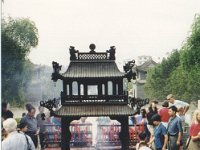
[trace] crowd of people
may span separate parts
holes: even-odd
[[[193,113],[193,117],[192,122],[189,129],[189,140],[187,143],[183,143],[183,129],[185,125],[185,115],[187,112],[189,108],[189,104],[185,102],[180,100],[176,100],[172,94],[170,94],[165,98],[168,100],[165,100],[160,108],[158,106],[158,102],[156,101],[151,101],[148,108],[146,109],[141,109],[140,114],[138,114],[130,118],[129,122],[133,124],[138,124],[142,123],[144,124],[146,128],[145,128],[144,132],[139,133],[140,142],[136,144],[136,150],[148,149],[159,150],[183,150],[183,148],[186,144],[187,149],[191,150],[195,150],[200,149],[200,110],[198,109]]]
[[[176,100],[172,94],[169,94],[166,98],[161,107],[158,107],[158,101],[151,101],[149,105],[148,109],[144,108],[140,110],[140,114],[136,114],[134,117],[130,117],[129,124],[138,124],[143,123],[145,127],[143,132],[139,133],[140,142],[136,146],[136,150],[148,150],[152,149],[157,150],[183,150],[183,145],[186,145],[183,142],[183,128],[185,124],[185,115],[189,108],[189,104],[185,102],[180,100]],[[47,121],[42,119],[44,114],[44,108],[39,106],[39,112],[35,118],[36,108],[31,105],[32,104],[27,104],[26,107],[27,113],[23,114],[23,116],[18,125],[14,118],[14,114],[7,108],[7,103],[2,102],[2,107],[2,150],[34,150],[38,148],[38,142],[42,150],[45,148],[43,141],[45,136],[45,130],[44,125]],[[200,111],[198,108],[193,114],[193,118],[191,124],[190,124],[188,144],[187,145],[189,150],[195,150],[200,149]],[[56,121],[56,124],[59,123],[61,122]]]
[[[17,125],[17,123],[16,119],[12,118],[14,117],[13,113],[9,110],[7,108],[7,103],[3,102],[2,105],[5,108],[2,108],[2,150],[36,150],[38,147],[38,138],[40,142],[40,149],[43,150],[44,148],[44,132],[45,134],[44,124],[47,123],[43,119],[43,114],[44,108],[39,106],[39,113],[35,118],[36,109],[31,104],[27,104],[26,107],[27,113],[23,113],[20,121]]]

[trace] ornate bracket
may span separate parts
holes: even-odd
[[[40,101],[40,106],[45,107],[49,110],[52,111],[54,107],[55,109],[57,106],[57,101],[55,97],[53,100],[50,100],[50,99],[46,101]]]
[[[53,100],[41,101],[40,102],[40,106],[47,108],[50,112],[50,116],[54,116],[53,108],[57,108],[57,101],[55,97]],[[45,116],[44,115],[44,117],[45,117]]]
[[[60,75],[59,71],[60,72],[62,66],[60,65],[59,64],[59,63],[53,61],[52,64],[52,65],[54,72],[52,74],[52,79],[55,83],[58,79],[63,79],[63,77],[64,76]]]
[[[147,98],[148,99],[143,99],[132,97],[134,98],[130,98],[130,104],[133,110],[136,106],[137,113],[138,112],[140,112],[141,107],[142,107],[147,104],[149,104],[149,99]]]
[[[70,60],[76,60],[77,58],[76,53],[80,52],[74,48],[76,47],[72,46],[70,46],[69,50],[70,54]]]
[[[126,74],[125,75],[125,76],[128,80],[130,83],[131,79],[136,79],[136,73],[135,60],[131,60],[133,61],[127,61],[129,62],[124,65],[126,66],[123,66],[123,68]]]
[[[115,46],[111,46],[109,50],[105,51],[108,53],[109,53],[109,59],[111,60],[115,60],[115,50],[116,50]]]

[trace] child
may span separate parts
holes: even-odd
[[[25,123],[20,123],[18,126],[18,132],[22,134],[24,134],[25,137],[27,142],[27,146],[28,148],[26,149],[31,150],[35,150],[36,149],[31,138],[27,135],[25,134],[27,131],[27,127],[29,126]]]
[[[136,144],[136,150],[139,150],[139,147],[140,143],[145,142],[146,144],[146,134],[143,132],[142,132],[137,136],[139,136],[140,142]]]

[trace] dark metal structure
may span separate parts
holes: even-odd
[[[120,72],[115,62],[115,52],[116,50],[114,46],[111,46],[110,49],[105,52],[96,52],[95,50],[96,46],[93,44],[89,45],[90,51],[86,53],[80,52],[70,45],[70,63],[68,68],[66,72],[62,74],[59,73],[61,66],[57,63],[53,61],[53,67],[54,71],[52,74],[52,80],[56,82],[59,79],[63,81],[63,90],[61,93],[61,104],[62,106],[58,109],[52,109],[57,106],[55,106],[55,100],[50,100],[45,102],[41,102],[41,106],[47,107],[51,112],[51,114],[56,116],[61,117],[61,126],[62,130],[61,137],[61,150],[70,150],[70,140],[71,136],[70,129],[70,122],[80,119],[80,117],[105,116],[109,116],[111,119],[115,119],[121,123],[121,131],[119,135],[122,147],[122,150],[128,150],[129,146],[129,139],[128,116],[134,116],[135,112],[128,104],[128,92],[125,83],[135,77],[136,74],[134,68],[133,70],[135,64],[134,61],[128,62],[125,67],[125,73]]]

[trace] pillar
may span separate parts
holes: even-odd
[[[122,116],[124,117],[120,116],[122,117],[111,117],[109,118],[114,119],[120,122],[121,124],[121,133],[120,131],[119,136],[121,143],[121,150],[128,150],[129,148],[129,129],[128,120],[128,116]]]
[[[70,128],[70,124],[73,120],[77,120],[81,118],[80,117],[76,118],[66,117],[62,117],[61,120],[61,132],[62,130],[61,135],[61,150],[70,150],[70,145],[71,135]]]

